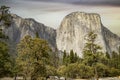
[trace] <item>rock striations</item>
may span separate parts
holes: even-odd
[[[33,19],[30,18],[24,19],[14,14],[12,14],[12,18],[13,17],[11,26],[8,27],[3,29],[5,34],[7,35],[12,42],[17,43],[27,35],[30,35],[32,37],[36,37],[36,33],[38,33],[40,38],[47,40],[50,44],[50,45],[52,48],[56,47],[56,30],[52,28],[46,26],[42,24],[37,22]]]
[[[57,35],[56,40],[57,48],[62,51],[66,50],[68,53],[71,49],[72,50],[78,54],[80,56],[82,56],[82,51],[85,45],[85,40],[84,38],[87,33],[88,35],[88,32],[93,31],[98,35],[97,40],[96,38],[96,43],[100,45],[102,47],[102,51],[106,52],[106,51],[110,53],[113,51],[118,51],[118,47],[120,46],[120,38],[116,35],[114,34],[102,25],[100,17],[100,15],[93,13],[76,12],[74,12],[70,14],[65,17],[62,22],[60,26],[57,30]]]
[[[33,19],[29,18],[24,19],[14,14],[10,14],[12,15],[12,24],[8,27],[6,27],[2,26],[3,30],[3,31],[5,34],[6,35],[9,37],[9,43],[11,47],[14,47],[12,48],[13,53],[16,51],[14,51],[13,50],[15,50],[16,47],[16,44],[27,35],[30,35],[32,37],[36,37],[36,33],[38,33],[40,38],[47,40],[52,49],[55,49],[56,45],[56,30],[52,28],[48,27],[43,24],[37,22]]]
[[[88,35],[88,32],[93,31],[98,35],[97,40],[96,38],[96,43],[100,45],[103,49],[104,52],[106,52],[106,51],[110,53],[113,51],[118,51],[118,47],[120,46],[120,37],[114,34],[102,25],[101,20],[99,15],[94,13],[93,13],[75,12],[73,12],[65,17],[62,22],[60,26],[57,30],[53,29],[42,24],[37,22],[34,20],[30,18],[24,19],[14,14],[12,14],[12,18],[13,17],[11,26],[8,27],[3,29],[5,34],[7,35],[12,42],[16,44],[17,43],[27,35],[34,37],[36,36],[36,33],[38,33],[40,38],[47,40],[52,48],[55,49],[57,48],[58,50],[62,51],[66,50],[68,53],[71,49],[72,50],[78,54],[80,56],[82,56],[82,51],[85,45],[85,40],[84,38],[87,33]]]

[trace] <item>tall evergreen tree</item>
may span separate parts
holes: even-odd
[[[36,38],[39,38],[39,34],[40,33],[36,32]]]
[[[79,57],[78,58],[77,53],[75,53],[74,56],[74,61],[77,62]]]
[[[70,52],[70,63],[74,63],[75,62],[74,57],[74,53],[72,49]]]
[[[1,27],[3,27],[1,26],[7,23],[7,21],[6,21],[8,19],[7,16],[5,21],[4,17],[3,19],[4,15],[5,17],[5,13],[6,15],[9,9],[5,6],[1,6],[0,9],[0,77],[8,76],[12,75],[12,71],[11,68],[12,70],[12,65],[11,58],[8,52],[9,52],[9,48],[7,42],[6,41],[8,38],[7,37],[3,32]],[[1,21],[3,21],[4,19],[4,22]]]
[[[106,57],[109,59],[110,59],[110,55],[107,51],[106,53]]]
[[[118,51],[120,55],[120,45],[119,47],[119,50]]]
[[[67,57],[66,50],[64,50],[63,55],[63,64],[67,65],[66,64],[66,59]]]
[[[107,52],[106,51],[106,56],[105,56],[107,59],[107,63],[106,64],[107,66],[111,66],[111,59],[110,61],[111,58],[109,53]]]
[[[87,41],[84,48],[83,53],[83,55],[84,61],[86,65],[94,67],[95,74],[94,72],[94,74],[97,80],[98,80],[98,76],[97,67],[96,66],[99,61],[99,57],[101,57],[99,55],[101,54],[100,49],[101,51],[101,47],[97,44],[96,45],[95,41],[97,37],[97,33],[96,35],[93,31],[91,32],[89,32],[85,37],[86,42]]]

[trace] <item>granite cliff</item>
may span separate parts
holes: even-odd
[[[48,27],[41,23],[36,22],[34,19],[29,18],[25,18],[25,19],[18,16],[14,14],[10,14],[12,15],[12,22],[10,26],[6,28],[3,26],[4,28],[3,30],[4,34],[8,36],[11,42],[14,42],[12,43],[16,44],[27,35],[30,35],[32,37],[36,37],[36,33],[38,33],[39,37],[43,39],[47,40],[52,48],[56,47],[56,30],[52,28]]]
[[[90,13],[78,12],[74,12],[70,14],[65,17],[61,23],[60,27],[57,30],[57,35],[56,40],[57,48],[62,51],[66,50],[68,53],[72,48],[73,50],[73,51],[77,53],[80,56],[82,56],[82,51],[85,45],[85,40],[84,38],[87,33],[88,35],[88,32],[93,31],[97,34],[98,38],[97,36],[96,43],[98,44],[102,47],[102,51],[104,52],[108,52],[111,53],[113,51],[118,51],[118,47],[120,46],[120,37],[119,37],[115,34],[114,34],[102,25],[101,18],[100,20],[100,15],[95,13]]]
[[[107,52],[106,51],[110,53],[113,51],[118,51],[118,47],[120,46],[120,37],[115,34],[114,34],[109,30],[105,27],[103,25],[100,18],[100,15],[95,13],[91,13],[77,12],[73,12],[65,17],[61,23],[60,27],[56,30],[52,28],[48,27],[41,23],[36,22],[34,19],[29,18],[25,18],[25,19],[18,16],[14,14],[12,14],[12,23],[9,27],[5,28],[3,25],[3,31],[9,38],[11,42],[11,44],[16,45],[20,40],[24,38],[24,36],[29,35],[32,37],[35,37],[36,35],[36,33],[38,33],[40,38],[47,40],[51,47],[55,50],[56,48],[61,51],[67,50],[66,51],[68,52],[73,49],[73,51],[77,53],[80,56],[82,56],[82,51],[85,45],[85,41],[86,42],[84,38],[87,33],[88,35],[88,32],[93,31],[98,35],[97,40],[96,38],[96,43],[100,45],[102,47],[102,51],[105,52]]]

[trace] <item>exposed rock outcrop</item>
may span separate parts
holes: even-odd
[[[66,50],[68,53],[72,48],[73,50],[73,51],[77,53],[80,56],[82,56],[82,51],[85,45],[85,40],[84,38],[87,33],[88,35],[88,32],[93,31],[98,35],[97,40],[96,38],[96,43],[100,45],[102,47],[102,51],[106,52],[106,51],[110,53],[113,51],[117,51],[118,50],[118,46],[120,46],[120,38],[116,35],[114,34],[102,25],[100,17],[100,15],[95,13],[90,13],[78,12],[74,12],[70,14],[65,17],[62,22],[60,26],[57,30],[57,36],[56,40],[57,48],[62,51]]]
[[[50,44],[50,45],[52,48],[56,47],[56,30],[52,28],[48,27],[43,24],[37,22],[33,19],[30,18],[24,19],[14,14],[12,14],[12,18],[13,17],[11,26],[7,27],[6,29],[4,26],[4,30],[3,28],[5,35],[7,35],[12,42],[17,43],[27,35],[30,35],[32,37],[36,37],[36,33],[38,33],[40,38],[47,40]]]
[[[38,33],[40,38],[47,40],[51,47],[55,50],[56,48],[61,51],[67,50],[66,51],[68,52],[73,49],[73,51],[77,53],[78,55],[82,57],[82,51],[84,47],[86,42],[84,38],[87,33],[88,35],[88,32],[93,31],[98,35],[97,40],[96,38],[96,43],[100,45],[102,47],[102,51],[111,53],[113,51],[118,51],[118,47],[120,46],[120,37],[119,37],[115,34],[114,34],[102,25],[101,18],[100,20],[100,15],[95,13],[91,13],[77,12],[73,12],[65,17],[62,22],[60,26],[57,30],[57,32],[55,29],[48,27],[43,24],[37,22],[33,19],[30,18],[24,19],[14,14],[12,14],[12,18],[13,17],[11,26],[10,26],[6,28],[3,26],[4,30],[3,28],[4,33],[8,36],[11,42],[11,44],[15,45],[16,44],[27,35],[31,35],[29,36],[34,37],[36,36],[36,33]]]

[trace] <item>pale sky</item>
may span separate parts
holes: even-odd
[[[103,25],[108,28],[113,32],[119,35],[120,35],[120,0],[0,0],[0,5],[6,5],[10,7],[11,7],[10,12],[16,14],[24,18],[33,18],[37,21],[46,25],[54,28],[58,28],[63,18],[70,13],[76,11],[92,13],[96,13],[100,14]]]

